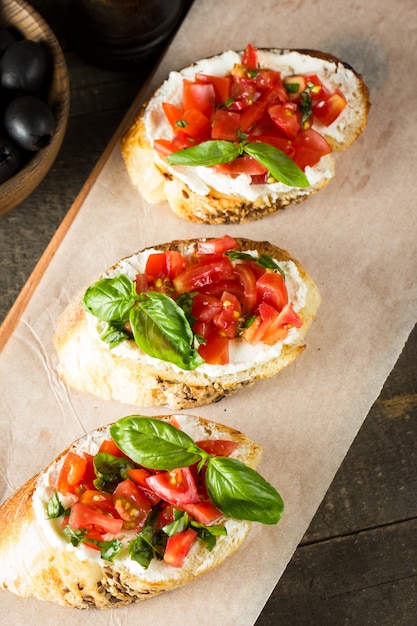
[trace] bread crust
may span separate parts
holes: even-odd
[[[50,542],[37,518],[33,500],[37,498],[36,488],[42,488],[44,476],[52,466],[60,463],[70,450],[81,451],[87,438],[87,434],[63,452],[46,468],[30,479],[0,505],[0,587],[22,597],[32,597],[79,609],[108,609],[126,605],[144,600],[184,585],[219,565],[239,548],[252,527],[250,522],[225,519],[228,535],[220,537],[211,553],[201,544],[195,545],[181,568],[173,568],[165,564],[150,575],[140,567],[130,568],[122,561],[116,558],[112,563],[97,557],[89,558],[87,551],[71,550],[63,540],[60,544]],[[178,416],[178,419],[189,420],[202,438],[228,439],[238,442],[236,457],[254,469],[261,459],[261,448],[239,431],[197,416]],[[105,434],[107,427],[96,430],[96,435]],[[156,416],[162,420],[169,420],[171,415]]]
[[[54,343],[59,361],[59,372],[63,381],[72,388],[95,395],[107,400],[113,399],[124,403],[142,406],[167,406],[174,409],[192,408],[215,402],[261,380],[275,375],[294,360],[305,349],[304,338],[315,317],[321,301],[319,291],[312,278],[298,261],[292,258],[288,252],[266,241],[258,242],[243,238],[236,238],[240,251],[254,250],[267,254],[278,261],[293,261],[307,290],[306,303],[298,313],[303,321],[296,343],[284,345],[280,354],[261,364],[254,364],[246,369],[231,373],[210,375],[206,372],[180,370],[167,362],[159,361],[157,367],[151,364],[137,353],[135,360],[119,355],[108,349],[107,345],[91,333],[86,315],[79,298],[73,301],[59,318],[54,336]],[[156,246],[156,250],[177,250],[183,253],[191,245],[196,243],[198,239],[176,241]]]
[[[167,202],[175,214],[182,218],[192,222],[216,224],[241,223],[256,220],[282,210],[293,204],[297,204],[326,186],[335,176],[334,161],[332,154],[321,158],[320,174],[315,182],[308,188],[289,188],[277,195],[261,196],[251,201],[242,196],[226,195],[210,188],[206,196],[192,190],[189,185],[174,174],[174,170],[163,163],[162,159],[157,159],[148,137],[145,120],[149,110],[154,107],[159,89],[141,108],[122,137],[120,144],[121,152],[130,178],[145,200],[152,204]],[[304,49],[287,50],[262,48],[258,50],[280,56],[294,53],[312,59],[315,63],[323,62],[323,76],[337,87],[341,87],[341,79],[336,78],[340,72],[348,75],[352,94],[344,113],[343,122],[336,122],[332,125],[333,131],[323,126],[319,130],[335,152],[347,149],[358,138],[365,128],[370,107],[369,91],[361,75],[350,66],[333,55],[314,50]]]

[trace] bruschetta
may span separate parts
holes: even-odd
[[[216,401],[262,379],[273,376],[290,363],[303,351],[305,335],[315,317],[321,301],[318,288],[303,266],[287,252],[270,243],[224,235],[218,238],[175,241],[145,249],[120,261],[105,273],[63,311],[57,323],[54,339],[62,381],[76,390],[138,406],[166,406],[177,409],[195,407]]]
[[[370,106],[369,91],[361,75],[350,66],[332,55],[312,50],[255,49],[250,43],[243,52],[229,51],[197,62],[179,72],[174,71],[141,108],[127,127],[121,140],[121,151],[129,176],[146,201],[153,204],[167,201],[177,215],[190,221],[206,223],[237,223],[261,218],[303,200],[329,183],[335,175],[333,152],[347,149],[365,129]]]
[[[141,601],[188,583],[219,565],[239,548],[254,522],[275,525],[282,516],[283,502],[277,490],[256,471],[262,448],[237,430],[196,416],[182,414],[153,417],[130,415],[83,436],[0,505],[0,588],[22,597],[31,597],[79,609],[109,609]]]

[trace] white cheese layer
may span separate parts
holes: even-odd
[[[229,344],[229,363],[225,365],[213,365],[205,363],[197,367],[195,371],[210,376],[216,376],[236,373],[280,356],[284,345],[295,344],[300,333],[299,329],[292,327],[288,333],[285,339],[271,346],[260,342],[256,345],[252,345],[240,338],[231,340]],[[305,306],[307,291],[307,287],[301,278],[296,265],[293,261],[276,261],[285,274],[285,281],[288,294],[288,299],[297,313]],[[144,273],[148,256],[157,251],[151,248],[143,252],[133,255],[122,260],[105,274],[106,277],[113,277],[124,273],[133,281],[138,273]],[[157,368],[165,368],[167,363],[145,354],[133,340],[124,340],[111,350],[116,355],[136,361],[146,362]],[[98,340],[106,325],[91,314],[86,313],[90,331]],[[256,258],[259,254],[255,251],[246,251]],[[182,371],[173,363],[169,365],[176,371]]]
[[[195,73],[203,73],[216,76],[224,76],[230,72],[236,63],[241,63],[241,55],[231,50],[199,62],[178,72],[173,71],[150,100],[146,108],[144,118],[148,141],[152,146],[155,139],[172,139],[173,132],[161,106],[163,102],[169,102],[178,106],[182,106],[182,87],[184,78],[194,81]],[[155,160],[186,184],[196,193],[203,196],[210,192],[210,188],[226,195],[241,197],[251,201],[261,198],[274,200],[278,195],[296,189],[279,182],[268,184],[251,185],[251,177],[243,174],[235,178],[217,173],[211,168],[197,166],[170,166],[155,153]],[[296,74],[319,74],[325,85],[331,80],[332,87],[339,87],[350,102],[356,83],[352,84],[352,74],[340,63],[338,64],[295,52],[279,54],[264,50],[258,50],[258,57],[261,67],[280,71],[283,78]],[[315,167],[307,167],[305,173],[311,185],[333,178],[333,170],[329,158],[323,157]],[[330,128],[325,128],[315,122],[312,127],[321,133],[324,129],[326,135],[330,135],[342,144],[345,121],[350,113],[348,106]],[[308,189],[299,189],[299,193],[307,193]]]
[[[62,518],[52,519],[47,519],[46,507],[56,488],[58,477],[64,461],[64,457],[51,465],[40,477],[35,491],[33,495],[33,506],[37,523],[39,541],[47,541],[49,545],[61,550],[65,550],[76,554],[78,559],[82,561],[95,561],[105,563],[100,556],[100,552],[82,544],[74,547],[61,531]],[[174,568],[162,561],[153,558],[147,570],[139,564],[129,558],[127,545],[135,536],[135,531],[126,531],[117,537],[125,546],[114,561],[116,566],[126,568],[130,573],[150,582],[160,581],[166,578],[171,579],[181,576],[181,568]],[[224,434],[213,426],[208,433],[202,426],[197,424],[194,417],[179,413],[175,418],[183,431],[189,435],[194,441],[200,441],[206,439],[224,439]],[[71,447],[71,451],[81,454],[85,452],[94,456],[98,452],[101,442],[105,439],[110,438],[109,427],[88,434],[82,438]],[[244,531],[249,523],[226,518],[222,522],[226,527],[228,533],[227,537],[218,537],[219,547],[223,541],[235,541]],[[239,445],[230,457],[243,460],[247,452],[245,445]],[[59,498],[64,507],[69,507],[75,501],[72,496],[64,497],[60,494]],[[203,570],[209,567],[213,557],[208,550],[207,557],[201,567]],[[192,558],[193,553],[201,548],[196,542],[187,558]],[[109,540],[113,538],[108,536]]]

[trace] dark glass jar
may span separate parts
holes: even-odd
[[[68,4],[70,33],[75,49],[88,61],[102,67],[118,69],[135,69],[142,61],[158,54],[180,23],[191,3],[189,0],[70,0]]]

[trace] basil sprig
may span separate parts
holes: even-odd
[[[133,282],[124,273],[112,278],[103,278],[91,285],[86,291],[83,298],[83,308],[102,321],[107,322],[107,327],[102,331],[101,339],[113,347],[130,336],[123,326],[129,321],[136,344],[148,355],[174,364],[185,370],[193,370],[205,360],[199,355],[191,325],[183,309],[170,296],[157,292],[137,293]]]
[[[244,141],[237,143],[221,140],[210,140],[197,145],[177,151],[167,156],[167,160],[170,165],[209,166],[233,161],[246,152],[265,167],[275,179],[289,186],[302,188],[310,186],[310,184],[305,174],[293,160],[282,151],[274,146],[263,142],[250,142]]]
[[[132,460],[150,469],[169,471],[176,468],[188,466],[198,463],[199,468],[206,464],[205,481],[206,487],[212,501],[225,515],[233,518],[270,524],[277,524],[283,514],[283,501],[276,489],[254,470],[237,459],[212,456],[197,446],[187,434],[166,422],[133,414],[119,420],[110,427],[111,436],[120,449]]]

